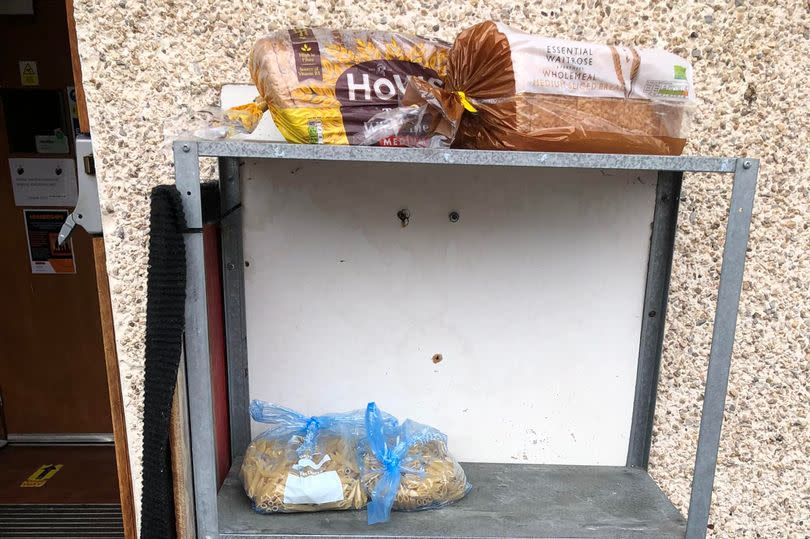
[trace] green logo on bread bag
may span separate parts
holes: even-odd
[[[674,78],[677,80],[686,80],[687,78],[687,74],[686,67],[684,66],[675,65],[674,68]]]
[[[310,144],[323,144],[324,140],[323,131],[323,125],[321,119],[313,119],[308,121],[308,135]]]

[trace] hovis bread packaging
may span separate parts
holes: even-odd
[[[251,76],[278,129],[288,142],[326,144],[345,144],[365,141],[364,128],[369,119],[381,112],[398,106],[409,79],[420,80],[431,86],[441,86],[446,72],[448,45],[442,42],[401,34],[378,31],[353,31],[318,29],[294,29],[274,32],[258,40],[252,50],[249,62]],[[419,133],[408,133],[403,130],[387,141],[377,140],[380,144],[419,145]]]
[[[484,22],[467,29],[458,36],[450,50],[443,86],[431,85],[420,79],[412,78],[398,110],[381,112],[367,126],[365,143],[371,144],[402,132],[420,132],[423,136],[418,145],[487,149],[658,154],[679,155],[685,144],[689,121],[695,102],[691,65],[684,59],[665,51],[579,42],[528,35],[496,22]]]

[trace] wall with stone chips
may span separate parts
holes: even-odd
[[[171,155],[164,144],[164,121],[216,103],[221,84],[250,81],[245,61],[253,41],[267,31],[289,26],[375,27],[451,39],[462,29],[484,19],[500,20],[522,30],[550,36],[667,49],[690,58],[694,65],[700,104],[687,154],[744,155],[763,159],[745,279],[709,533],[714,537],[805,537],[810,526],[808,402],[808,364],[810,360],[810,122],[810,3],[806,0],[618,0],[530,0],[430,1],[336,0],[304,2],[288,0],[179,1],[75,0],[79,43],[102,196],[106,245],[137,498],[139,493],[146,271],[150,188],[173,180]],[[682,509],[687,506],[710,338],[728,189],[728,177],[691,175],[684,185],[671,299],[651,465],[654,477]]]

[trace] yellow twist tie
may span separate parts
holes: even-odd
[[[477,113],[477,110],[467,98],[465,92],[461,91],[454,92],[458,95],[459,99],[465,110],[473,113]]]

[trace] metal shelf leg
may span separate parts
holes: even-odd
[[[187,275],[184,346],[188,390],[195,507],[198,539],[219,539],[218,526],[215,449],[213,416],[207,305],[202,229],[202,216],[198,153],[196,143],[176,143],[174,150],[176,177],[176,186],[181,195],[188,229],[185,238]]]
[[[693,479],[686,534],[687,539],[700,539],[706,536],[724,409],[743,273],[758,170],[758,161],[738,159],[735,171],[725,240],[709,362]]]

